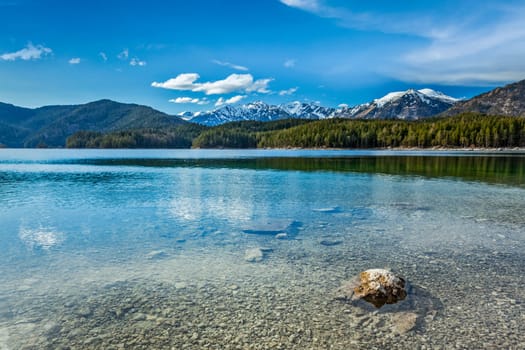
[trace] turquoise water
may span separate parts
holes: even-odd
[[[0,150],[0,267],[0,349],[67,348],[217,348],[341,349],[378,347],[493,348],[524,348],[525,256],[525,155],[445,152],[293,151],[200,151]],[[370,312],[333,298],[338,286],[364,269],[386,267],[404,276],[418,290],[417,303],[406,310]],[[417,316],[417,322],[404,331],[397,326],[408,310]],[[246,249],[261,248],[265,258],[257,262],[246,261]]]

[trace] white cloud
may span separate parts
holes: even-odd
[[[216,101],[215,106],[217,107],[221,106],[225,104],[225,100],[221,97]]]
[[[108,58],[106,54],[107,53],[101,52],[100,51],[99,55],[102,59],[103,61],[107,61],[108,59]]]
[[[228,99],[224,102],[228,104],[233,104],[238,102],[246,97],[247,96],[241,95],[236,95],[238,96],[234,96],[229,99]]]
[[[171,99],[168,101],[173,103],[180,104],[193,104],[204,105],[209,103],[209,100],[205,99],[207,98],[201,99],[197,98],[185,97],[177,97],[179,98]]]
[[[345,103],[342,103],[338,105],[338,108],[348,108],[349,106],[349,105]]]
[[[346,5],[336,6],[329,0],[280,0],[284,5],[335,21],[339,26],[351,29],[405,35],[394,60],[391,54],[381,57],[376,55],[375,59],[380,60],[374,65],[382,68],[372,73],[381,73],[395,79],[402,80],[409,83],[467,85],[497,85],[525,78],[525,27],[523,19],[525,15],[525,6],[522,1],[512,1],[502,2],[494,1],[478,2],[475,7],[471,1],[459,2],[452,7],[440,7],[433,12],[417,7],[404,11],[386,11],[371,4],[364,11],[355,11]],[[335,70],[346,67],[342,60],[340,64],[332,65]]]
[[[164,82],[153,82],[150,86],[161,88],[184,91],[203,92],[207,95],[222,94],[226,94],[239,91],[252,92],[269,93],[268,85],[273,79],[262,79],[254,81],[252,74],[232,74],[224,79],[210,82],[199,83],[195,82],[200,78],[200,75],[196,73],[185,73],[179,75],[175,78],[170,79]]]
[[[224,99],[221,97],[216,101],[215,106],[217,107],[228,104],[233,104],[237,103],[246,97],[247,96],[241,95],[236,95],[238,96],[234,96],[228,99]]]
[[[281,2],[282,3],[288,6],[298,8],[307,11],[314,12],[319,11],[320,7],[319,1],[315,0],[280,0]]]
[[[396,69],[390,74],[405,81],[457,85],[499,85],[503,83],[525,79],[525,27],[522,22],[525,17],[525,5],[508,10],[504,8],[499,10],[492,8],[490,14],[492,21],[486,21],[481,24],[476,22],[465,24],[458,28],[453,36],[441,38],[434,38],[422,47],[415,47],[404,56]]]
[[[18,59],[25,60],[25,61],[32,60],[36,60],[41,58],[52,53],[52,49],[39,45],[34,46],[30,41],[26,47],[18,51],[10,53],[7,53],[0,55],[0,59],[6,61],[14,61]]]
[[[153,82],[151,85],[154,87],[176,90],[186,91],[192,91],[195,86],[194,82],[201,77],[196,73],[182,73],[184,74],[179,74],[176,78],[172,78],[162,83],[157,82]]]
[[[431,18],[427,13],[405,12],[380,13],[377,9],[367,12],[357,12],[341,6],[330,6],[327,1],[317,0],[280,0],[280,2],[288,6],[314,14],[320,17],[334,19],[338,25],[343,27],[367,31],[377,31],[387,33],[408,34],[420,37],[428,37],[433,38],[438,37],[449,36],[452,34],[450,29],[443,25],[443,18]],[[462,12],[458,9],[458,13]]]
[[[267,94],[271,92],[268,88],[269,83],[275,79],[268,78],[266,79],[260,79],[256,81],[254,81],[252,85],[246,88],[246,92],[255,92]]]
[[[288,68],[292,68],[295,67],[296,64],[296,60],[294,59],[288,59],[283,63],[284,67]]]
[[[246,90],[252,87],[255,83],[251,74],[232,74],[223,80],[219,80],[214,82],[208,82],[197,84],[193,91],[199,91],[204,92],[208,95],[215,94],[227,94],[236,91]]]
[[[127,60],[129,57],[129,49],[125,49],[117,55],[117,59],[118,58],[122,60]]]
[[[286,90],[281,90],[279,93],[280,96],[285,96],[294,94],[298,89],[298,87],[294,87]]]
[[[233,69],[243,71],[248,71],[249,69],[247,67],[231,63],[218,60],[212,60],[212,62],[216,64],[221,66],[225,66]]]
[[[77,57],[73,58],[72,57],[69,61],[68,60],[69,64],[75,65],[80,63],[81,61],[81,59]]]
[[[130,64],[132,66],[146,66],[146,61],[138,60],[140,59],[136,58],[137,57],[131,59]]]
[[[170,99],[169,102],[180,104],[192,103],[196,103],[200,100],[197,98],[183,97],[179,97],[175,99]]]

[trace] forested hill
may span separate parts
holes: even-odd
[[[79,132],[68,139],[67,146],[81,148],[88,147],[99,148],[240,148],[361,148],[414,147],[424,148],[437,147],[484,147],[488,148],[511,147],[525,147],[525,117],[488,116],[474,113],[466,113],[454,117],[438,118],[420,121],[365,120],[331,119],[315,121],[293,119],[270,122],[257,122],[251,121],[230,123],[210,128],[191,124],[174,128],[159,130],[146,129],[121,132],[107,133]]]
[[[143,128],[154,128],[158,129],[186,124],[183,120],[175,116],[171,116],[146,106],[120,103],[109,100],[101,100],[81,105],[57,106],[49,106],[33,109],[19,107],[8,104],[0,103],[0,144],[9,147],[35,147],[39,146],[64,147],[67,137],[80,130],[89,130],[99,132],[109,132],[119,130],[129,130]]]

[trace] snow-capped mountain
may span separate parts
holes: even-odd
[[[393,92],[373,101],[350,109],[344,112],[345,116],[350,115],[347,117],[358,119],[392,119],[415,120],[436,115],[446,110],[460,100],[430,89],[424,89],[418,90],[410,89],[405,91]]]
[[[186,112],[180,116],[193,122],[209,126],[213,126],[235,121],[251,120],[258,121],[268,121],[293,118],[306,119],[348,118],[353,119],[396,119],[413,120],[436,115],[448,109],[459,100],[430,89],[415,90],[411,89],[406,91],[392,92],[383,97],[364,104],[353,107],[333,108],[320,106],[316,103],[309,103],[296,101],[278,105],[270,105],[260,101],[237,106],[229,105],[211,111],[199,112],[193,114]]]
[[[335,109],[328,108],[313,104],[298,102],[293,102],[288,104],[276,105],[270,105],[260,101],[237,106],[228,105],[211,111],[201,112],[197,112],[189,121],[209,126],[214,126],[229,122],[246,120],[261,121],[269,121],[294,118],[309,119],[320,119],[325,118]]]
[[[279,105],[280,109],[288,113],[291,117],[295,118],[308,119],[324,119],[328,117],[337,110],[329,107],[323,107],[316,103],[308,103],[295,101],[285,104]]]
[[[213,126],[223,124],[228,122],[249,120],[260,121],[268,121],[291,118],[289,114],[278,106],[273,105],[269,105],[261,101],[258,101],[238,106],[229,105],[210,111],[195,113],[191,121],[197,123],[209,126]]]
[[[177,116],[185,120],[189,120],[195,116],[194,112],[186,111],[184,112],[178,113]]]

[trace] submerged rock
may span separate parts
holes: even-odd
[[[401,300],[404,300],[407,295],[405,288],[405,280],[402,278],[387,270],[381,269],[372,269],[359,273],[360,283],[354,290],[356,297],[365,299],[377,307],[381,307],[385,304],[393,304]]]
[[[265,235],[276,235],[282,233],[292,234],[297,233],[297,228],[302,225],[298,222],[293,220],[279,219],[270,219],[272,220],[254,222],[251,226],[243,229],[243,232],[248,234]]]
[[[260,248],[253,248],[245,250],[245,254],[244,259],[248,262],[258,262],[262,261],[264,257],[264,253],[262,249]]]
[[[360,273],[358,278],[346,283],[339,288],[337,292],[337,298],[349,299],[354,300],[362,299],[372,304],[377,308],[379,308],[386,304],[394,304],[405,299],[407,295],[407,291],[405,288],[405,281],[404,279],[385,269],[370,269]]]
[[[415,204],[411,203],[403,202],[395,202],[397,203],[392,203],[392,207],[402,210],[415,211],[430,211],[432,207],[426,206],[419,206]]]
[[[341,240],[336,240],[324,239],[319,242],[321,245],[331,247],[329,246],[334,246],[342,244],[344,242]]]

